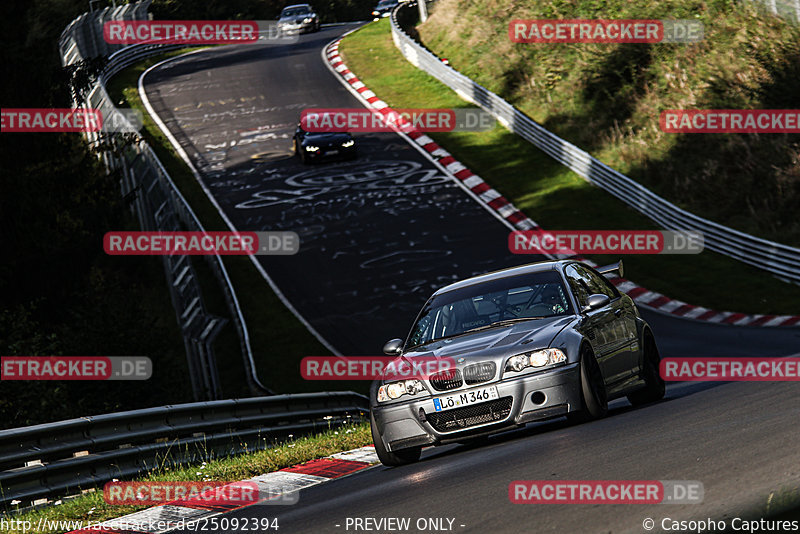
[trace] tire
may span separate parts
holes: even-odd
[[[660,356],[653,336],[648,329],[643,336],[643,349],[644,351],[642,376],[645,381],[645,386],[641,389],[627,395],[627,399],[632,405],[636,407],[661,400],[665,394],[665,382],[660,375],[659,367],[660,363]]]
[[[402,449],[398,451],[388,451],[385,447],[378,431],[377,426],[371,410],[370,412],[370,419],[371,431],[375,449],[378,457],[382,464],[388,466],[398,466],[416,462],[420,458],[422,447],[413,447],[406,449]]]
[[[593,352],[588,347],[584,346],[581,352],[580,375],[580,387],[581,407],[579,411],[567,413],[567,418],[571,423],[582,423],[602,418],[607,415],[608,409],[607,393],[601,371]]]

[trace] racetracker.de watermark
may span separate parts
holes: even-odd
[[[452,358],[444,357],[417,357],[407,360],[389,356],[342,356],[324,357],[313,356],[303,358],[301,362],[301,376],[307,380],[371,380],[408,379],[426,379],[435,373],[446,372],[455,368],[455,362]]]
[[[107,504],[116,505],[156,505],[168,503],[175,501],[183,501],[187,504],[202,504],[214,506],[224,505],[237,507],[256,503],[259,499],[259,488],[257,483],[252,481],[223,482],[219,481],[159,481],[127,482],[113,481],[105,484],[103,490],[103,499]]]
[[[661,20],[643,19],[537,19],[526,20],[515,19],[509,23],[508,34],[511,41],[517,43],[592,43],[606,44],[615,43],[640,44],[669,43],[690,43],[702,41],[704,37],[704,27],[701,21],[689,19]]]
[[[518,480],[510,483],[508,487],[508,497],[511,502],[517,504],[695,504],[702,503],[704,496],[704,485],[698,481],[669,480],[665,481],[650,480]]]
[[[409,131],[414,130],[424,132],[482,131],[492,130],[496,123],[494,118],[490,113],[478,108],[428,109],[393,109],[377,110],[358,108],[313,108],[302,111],[300,122],[302,128],[309,132],[376,132]]]
[[[785,358],[739,358],[731,357],[725,358],[715,357],[713,358],[663,358],[660,363],[660,373],[662,378],[667,381],[800,381],[800,358],[793,357]]]
[[[618,230],[612,231],[596,231],[580,230],[576,231],[560,230],[540,230],[514,231],[509,234],[508,245],[511,252],[517,254],[564,254],[568,255],[581,254],[697,254],[703,251],[704,245],[703,234],[696,232]]]
[[[103,244],[105,252],[110,255],[293,255],[299,251],[300,239],[296,232],[278,232],[109,232],[105,234]]]
[[[659,122],[661,130],[666,133],[800,133],[800,110],[736,110],[728,109],[708,110],[686,109],[684,110],[666,110],[661,112]]]
[[[0,361],[1,380],[6,381],[33,380],[37,381],[52,380],[148,380],[152,375],[152,363],[150,358],[142,356],[115,357],[93,356],[3,356]]]
[[[143,123],[143,116],[140,111],[128,108],[113,108],[112,112],[105,114],[100,109],[84,108],[77,108],[73,109],[65,108],[8,108],[0,110],[0,128],[3,133],[41,133],[46,132],[55,133],[123,132],[133,130],[141,130]]]
[[[215,44],[256,44],[266,41],[279,41],[285,43],[298,42],[299,36],[293,32],[283,31],[276,21],[257,20],[245,21],[219,21],[161,20],[157,21],[108,21],[104,23],[103,32],[104,40],[110,44],[121,44],[125,45],[145,43],[156,44],[210,45]]]

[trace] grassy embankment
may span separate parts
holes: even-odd
[[[428,134],[546,229],[654,229],[654,223],[607,193],[591,185],[500,125],[489,131]],[[774,278],[758,270],[710,251],[695,255],[624,255],[629,278],[648,288],[694,304],[718,309],[754,313],[792,314],[800,312],[800,288]],[[517,18],[518,13],[491,1],[492,8],[462,7],[464,21],[447,19],[464,31],[447,30],[444,18],[455,6],[448,0],[444,1],[420,32],[433,48],[457,68],[468,65],[463,71],[495,91],[504,92],[496,85],[511,76],[522,76],[536,61],[518,58],[506,76],[492,77],[493,65],[506,65],[510,58],[530,54],[550,55],[554,63],[594,59],[610,69],[609,62],[643,54],[622,47],[612,48],[607,45],[550,45],[546,48],[519,50],[498,35],[502,20]],[[453,91],[408,63],[392,44],[388,19],[366,26],[343,40],[340,50],[349,68],[387,103],[396,108],[469,107]],[[623,117],[619,108],[609,108],[610,103],[595,103],[591,121],[577,109],[551,104],[551,117],[528,102],[510,99],[546,126],[635,178],[636,174],[603,151],[602,138],[610,135],[603,120],[615,125],[613,117]],[[764,150],[759,156],[745,151],[746,157],[761,160],[776,150],[797,146],[796,140],[778,133],[773,139],[768,136],[709,136],[706,142],[725,147],[746,141]],[[551,74],[528,84],[526,90],[513,84],[520,91],[539,95],[546,101],[564,99],[563,93],[579,82],[565,67],[560,78]],[[742,12],[731,10],[727,17],[749,27],[761,28],[773,38],[795,36],[797,31],[748,9]],[[627,103],[631,116],[655,116],[655,125],[644,129],[647,135],[656,136],[658,109],[690,105],[676,100],[651,103],[650,113],[638,110],[628,98],[608,86],[605,98]],[[749,186],[725,186],[711,203],[726,207],[724,197],[747,203]],[[653,150],[640,150],[654,158],[668,158],[672,165],[691,165],[686,154],[679,155],[657,144]],[[572,93],[601,98],[599,87],[617,80],[610,70],[605,78],[594,76],[594,90],[582,93],[573,87]],[[463,26],[472,21],[488,33],[487,22],[479,23],[480,12],[491,21],[492,34],[480,39]],[[653,86],[674,85],[671,77],[649,77],[641,98],[652,97]],[[615,139],[630,149],[645,142],[626,127],[626,134]],[[770,210],[776,221],[783,215],[786,229],[797,223],[797,217],[775,210]],[[687,45],[651,45],[670,48],[669,57],[690,53]],[[697,143],[697,137],[682,141],[660,134],[663,143]],[[583,133],[583,137],[571,136],[556,124],[574,124],[574,132]],[[797,44],[773,45],[786,56]],[[703,207],[685,205],[708,217],[714,215]],[[707,41],[718,32],[706,21]],[[615,261],[614,257],[592,256],[597,263]],[[584,18],[600,18],[596,12],[580,12]],[[797,172],[797,159],[793,166],[782,166],[785,172]],[[631,11],[621,11],[613,16],[633,18]],[[686,183],[700,197],[704,187],[694,187]],[[520,18],[538,18],[524,10]],[[562,12],[558,16],[568,18],[577,12]],[[652,49],[652,58],[665,55]],[[629,153],[621,148],[614,153],[620,155]],[[618,121],[614,131],[623,132]],[[710,53],[709,62],[720,54]],[[655,189],[673,200],[666,191]],[[620,66],[619,76],[628,70]],[[456,44],[457,35],[465,40]],[[651,159],[651,168],[659,165]],[[714,153],[706,146],[707,155]]]

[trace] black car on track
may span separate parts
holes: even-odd
[[[299,124],[293,138],[294,153],[306,164],[327,159],[353,159],[357,156],[356,141],[349,132],[308,132]]]

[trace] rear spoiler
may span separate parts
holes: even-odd
[[[598,272],[607,278],[609,278],[609,275],[616,275],[616,277],[623,278],[623,264],[621,260],[616,263],[596,268]],[[615,276],[611,276],[612,278]]]

